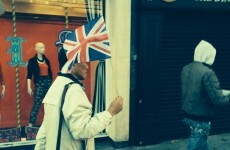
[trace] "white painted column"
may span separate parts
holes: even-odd
[[[0,0],[0,15],[2,15],[5,11],[5,7],[2,1]]]
[[[106,61],[106,102],[107,108],[111,102],[117,95],[117,93],[124,98],[124,106],[123,111],[113,118],[112,124],[106,130],[110,138],[115,142],[123,142],[129,140],[129,112],[130,100],[129,96],[130,92],[130,41],[131,19],[131,0],[106,0],[106,23],[108,31],[111,48],[112,58]]]

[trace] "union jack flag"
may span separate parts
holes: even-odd
[[[97,60],[101,60],[109,58],[111,58],[111,55],[109,45],[108,35],[106,29],[105,23],[103,17],[99,17],[99,18],[94,19],[89,22],[85,25],[75,29],[72,33],[68,34],[67,38],[64,42],[63,46],[66,51],[67,49],[67,58],[69,63],[73,63],[74,61],[78,63],[83,62],[87,62]]]

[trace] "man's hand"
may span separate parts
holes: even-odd
[[[116,97],[110,105],[108,111],[112,116],[113,116],[119,113],[123,108],[123,98],[121,96],[117,96],[119,97]]]
[[[33,94],[33,92],[31,88],[28,88],[28,93],[31,97]]]

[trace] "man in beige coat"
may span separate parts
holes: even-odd
[[[83,146],[82,141],[86,141],[86,150],[94,150],[95,148],[94,141],[93,137],[106,128],[111,122],[113,116],[119,113],[122,109],[123,105],[123,101],[122,97],[116,97],[114,101],[111,104],[108,110],[105,111],[92,116],[92,106],[87,97],[84,91],[84,87],[80,80],[84,80],[86,78],[87,72],[88,67],[86,63],[75,63],[72,68],[71,73],[59,73],[59,75],[50,88],[48,92],[43,101],[44,105],[45,113],[43,122],[41,126],[37,135],[37,143],[34,150],[54,150],[56,149],[58,129],[59,120],[60,104],[61,96],[65,85],[71,82],[76,82],[70,86],[66,94],[65,100],[62,111],[63,111],[64,119],[62,126],[61,140],[60,147],[61,150],[82,150]]]

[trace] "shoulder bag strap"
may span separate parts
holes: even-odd
[[[76,82],[71,82],[67,84],[66,84],[63,91],[61,99],[60,112],[59,124],[58,133],[57,139],[56,150],[60,150],[61,135],[62,125],[62,121],[64,117],[63,116],[62,110],[65,99],[65,96],[69,87],[74,83]]]

